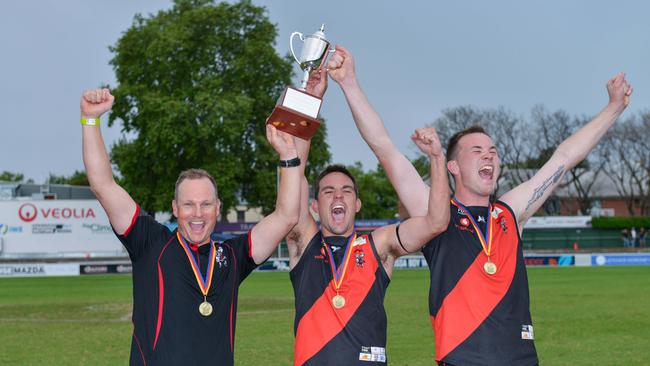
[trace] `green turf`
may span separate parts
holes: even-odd
[[[0,365],[120,365],[128,363],[130,333],[131,282],[128,275],[52,278],[26,278],[0,279]],[[650,365],[650,267],[602,267],[598,268],[529,268],[532,308],[537,348],[542,365]],[[287,273],[253,273],[241,289],[235,356],[237,365],[290,365],[292,358],[293,297]],[[420,270],[396,270],[385,301],[389,320],[388,355],[392,365],[433,365],[433,336],[427,310],[428,271]]]

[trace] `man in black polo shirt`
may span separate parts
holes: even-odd
[[[255,267],[271,255],[281,240],[297,222],[300,209],[300,187],[304,166],[298,159],[293,137],[267,126],[267,138],[280,157],[281,179],[275,211],[263,219],[246,234],[222,243],[215,243],[211,237],[219,213],[220,203],[214,178],[202,169],[192,169],[182,172],[177,180],[172,208],[178,223],[178,229],[172,232],[144,213],[126,191],[115,182],[99,127],[99,117],[111,108],[114,100],[108,89],[86,91],[81,98],[81,117],[83,141],[83,158],[91,188],[106,211],[115,232],[126,248],[133,263],[133,331],[130,365],[233,365],[234,339],[238,289],[240,284]]]
[[[538,210],[562,180],[563,176],[585,158],[625,109],[633,90],[622,73],[613,77],[606,85],[610,101],[596,117],[560,144],[554,154],[536,173],[532,178],[502,195],[494,203],[489,199],[495,192],[501,166],[496,146],[485,130],[478,126],[471,127],[455,134],[449,141],[447,151],[447,167],[454,179],[454,197],[442,209],[451,208],[451,213],[447,229],[428,243],[422,250],[430,268],[429,310],[435,334],[436,360],[441,365],[536,365],[538,361],[534,343],[534,333],[530,314],[528,284],[521,241],[521,236],[525,222]],[[356,124],[364,139],[374,152],[410,215],[420,215],[427,212],[426,200],[430,190],[415,169],[393,144],[379,116],[373,109],[356,80],[352,55],[337,44],[337,51],[328,64],[331,74],[343,90],[354,116]]]

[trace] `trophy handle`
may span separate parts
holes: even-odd
[[[328,48],[328,49],[324,58],[323,64],[326,64],[327,61],[332,54],[336,52],[336,50],[333,46],[332,48]]]
[[[290,48],[292,55],[298,64],[300,64],[301,63],[296,56],[295,51],[294,53],[293,42],[294,36],[298,35],[301,41],[304,41],[304,36],[302,33],[298,32],[293,32],[290,36]]]

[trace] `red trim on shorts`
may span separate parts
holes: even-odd
[[[162,323],[162,319],[164,303],[164,280],[160,264],[160,259],[170,243],[177,237],[173,235],[165,245],[158,258],[157,264],[158,278],[159,297],[158,298],[158,307],[157,322],[154,342],[153,345],[153,350],[155,350],[161,327]]]
[[[135,340],[143,362],[145,366],[147,365],[143,352],[136,334],[135,331],[135,326],[134,324],[133,336]]]
[[[136,209],[129,226],[126,230],[122,235],[122,236],[127,237],[133,227],[140,212],[140,206],[136,204]]]
[[[485,273],[483,266],[487,259],[486,255],[482,250],[457,283],[453,289],[444,299],[435,317],[431,317],[435,335],[436,360],[440,361],[463,342],[478,328],[501,301],[510,287],[514,277],[517,264],[519,238],[516,222],[510,210],[501,203],[493,206],[502,209],[502,213],[492,223],[493,237],[492,252],[490,258],[492,262],[496,264],[498,269],[496,273],[492,275]],[[505,232],[500,225],[501,220],[506,220],[505,224],[509,229]]]

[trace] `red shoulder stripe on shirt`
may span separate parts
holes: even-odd
[[[248,233],[248,252],[249,258],[253,259],[252,248],[253,248],[252,243],[252,228]]]
[[[122,235],[125,237],[128,236],[129,233],[133,227],[140,212],[140,206],[136,204],[136,209],[132,218],[131,222],[129,226],[126,230]]]
[[[516,223],[509,209],[497,203],[494,207],[501,210],[497,219],[493,220],[493,240],[490,259],[497,267],[497,272],[491,276],[483,270],[484,263],[488,260],[486,255],[482,250],[466,271],[453,289],[444,299],[435,317],[431,318],[435,333],[436,360],[441,360],[471,335],[493,310],[506,294],[513,280],[516,266],[519,238]]]
[[[365,261],[363,267],[358,267],[355,263],[355,259],[351,257],[347,272],[338,293],[345,297],[345,306],[340,309],[335,309],[332,304],[332,298],[337,294],[332,279],[324,292],[301,318],[297,327],[294,354],[294,366],[302,365],[317,353],[335,336],[342,331],[359,307],[370,291],[376,279],[378,264],[372,251],[369,239],[365,235],[366,244],[359,246],[363,250]],[[350,255],[354,255],[354,249]]]

